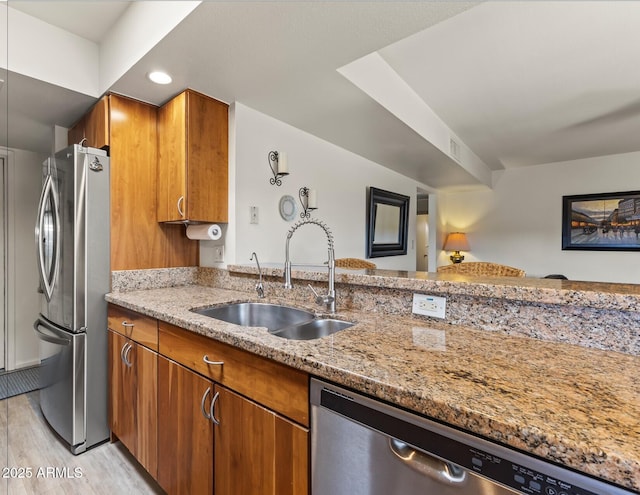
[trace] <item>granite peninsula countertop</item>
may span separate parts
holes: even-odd
[[[108,301],[269,358],[508,445],[640,492],[640,358],[636,356],[484,331],[429,320],[351,311],[340,312],[339,317],[356,322],[353,327],[324,338],[310,341],[291,341],[270,335],[265,329],[237,326],[192,313],[190,309],[224,302],[255,300],[251,293],[194,285],[114,293],[105,296]],[[268,298],[264,301],[304,307],[299,301]]]
[[[633,284],[547,279],[531,277],[487,277],[442,273],[380,269],[365,269],[357,270],[336,268],[335,282],[338,283],[395,289],[444,291],[449,294],[458,294],[541,303],[549,303],[561,305],[574,305],[600,309],[640,312],[640,284]],[[327,281],[327,267],[316,265],[293,265],[292,274],[294,279],[313,281]],[[283,264],[262,264],[262,275],[283,278]],[[258,271],[255,265],[246,264],[228,265],[229,272],[257,275]]]

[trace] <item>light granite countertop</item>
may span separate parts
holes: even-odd
[[[192,285],[187,286],[114,293],[105,296],[108,301],[272,359],[505,444],[640,492],[640,358],[636,356],[478,330],[466,327],[405,317],[350,311],[341,312],[339,317],[356,322],[353,327],[324,338],[310,341],[285,340],[269,334],[265,329],[236,326],[193,313],[190,309],[225,302],[253,299],[253,293]],[[290,300],[265,299],[291,305]]]
[[[397,289],[444,292],[448,294],[459,294],[510,300],[525,301],[542,304],[549,303],[560,305],[582,306],[599,309],[640,312],[640,284],[632,284],[546,279],[530,277],[494,277],[412,271],[404,271],[380,269],[365,269],[357,270],[336,268],[335,282],[344,284]],[[292,275],[294,279],[313,281],[327,281],[327,267],[310,265],[293,265]],[[229,272],[257,275],[258,271],[254,265],[246,264],[227,266]],[[263,275],[283,278],[283,268],[281,264],[267,264],[262,267]]]

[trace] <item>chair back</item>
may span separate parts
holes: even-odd
[[[337,267],[351,269],[377,269],[377,264],[362,259],[352,258],[341,258],[335,260],[335,266]]]
[[[438,267],[438,273],[451,273],[478,276],[490,276],[525,277],[525,271],[520,269],[505,265],[489,262],[462,262]]]

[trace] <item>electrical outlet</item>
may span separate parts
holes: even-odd
[[[412,313],[419,314],[444,319],[446,311],[446,298],[444,297],[433,296],[421,294],[414,294],[413,297]]]
[[[250,224],[258,224],[259,222],[258,211],[258,207],[256,206],[250,206]]]

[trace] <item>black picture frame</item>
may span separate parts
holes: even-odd
[[[563,196],[562,219],[562,250],[627,251],[640,251],[640,191],[623,192]]]
[[[369,187],[367,190],[367,221],[366,254],[367,258],[404,255],[407,255],[408,221],[410,197],[397,193],[380,189],[375,187]],[[398,213],[397,232],[392,232],[386,237],[392,237],[393,240],[387,239],[379,240],[380,234],[378,231],[378,240],[376,234],[376,220],[378,216],[378,206],[385,205],[398,208]],[[386,210],[391,212],[394,217],[393,210]]]

